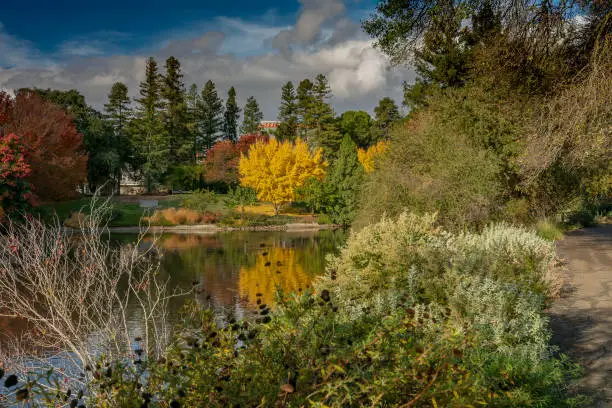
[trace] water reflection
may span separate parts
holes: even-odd
[[[161,277],[169,279],[169,289],[187,289],[196,288],[196,299],[203,304],[225,312],[229,311],[239,318],[256,306],[257,293],[261,294],[265,303],[272,304],[277,286],[287,293],[307,289],[317,275],[323,273],[326,255],[335,252],[345,242],[346,234],[343,230],[332,231],[282,232],[230,232],[207,235],[164,235],[156,239],[148,238],[141,244],[148,247],[154,243],[162,249],[161,268]],[[0,318],[0,349],[11,341],[28,332],[27,323],[21,320]],[[131,331],[135,336],[143,333],[141,310],[135,305],[127,311]],[[178,321],[185,298],[174,298],[169,305],[169,328]],[[137,236],[117,235],[112,238],[117,247],[135,242]]]
[[[346,233],[340,229],[335,231],[277,232],[229,232],[210,235],[169,235],[160,237],[156,244],[163,249],[162,272],[170,275],[172,286],[186,288],[197,283],[198,299],[220,309],[233,309],[235,313],[242,314],[245,309],[254,307],[258,293],[263,296],[263,301],[272,304],[277,288],[281,288],[286,293],[307,289],[315,277],[324,272],[325,256],[334,252],[343,244],[346,238]],[[174,309],[181,306],[173,304]]]

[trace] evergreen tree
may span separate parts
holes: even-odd
[[[130,120],[132,115],[131,104],[128,94],[128,89],[126,85],[120,82],[118,82],[112,85],[110,94],[108,96],[108,103],[104,105],[106,114],[109,121],[112,125],[115,132],[118,133],[123,133],[125,128]]]
[[[244,110],[244,114],[243,123],[241,129],[242,134],[253,134],[259,132],[260,124],[263,119],[263,114],[260,110],[259,106],[256,100],[253,96],[249,96],[247,100]]]
[[[201,129],[199,121],[200,121],[200,115],[199,110],[201,106],[201,95],[200,95],[196,84],[192,84],[189,89],[186,95],[187,123],[187,129],[191,137],[192,157],[193,164],[197,159],[197,155],[200,151],[200,143],[202,139]]]
[[[164,124],[168,140],[169,154],[170,165],[174,166],[184,164],[185,160],[190,156],[191,151],[188,131],[186,126],[187,120],[187,111],[185,101],[185,92],[181,70],[180,63],[176,58],[171,56],[167,59],[165,64],[166,74],[163,78],[161,93],[164,104]]]
[[[297,130],[298,120],[297,113],[298,109],[297,102],[297,97],[293,83],[289,81],[282,87],[281,98],[281,104],[279,111],[278,120],[281,122],[277,130],[276,135],[277,139],[294,141],[297,136]]]
[[[215,85],[211,80],[206,82],[201,94],[200,121],[203,149],[207,151],[214,145],[223,127],[223,103],[216,90]]]
[[[356,213],[358,196],[363,179],[363,167],[358,160],[357,151],[357,147],[348,134],[342,140],[338,154],[338,157],[331,167],[326,177],[323,188],[324,192],[324,196],[322,206],[324,212],[329,215],[333,222],[344,225],[350,225],[354,218]]]
[[[339,131],[334,116],[334,112],[329,101],[332,97],[332,93],[327,78],[324,74],[318,74],[312,88],[312,106],[311,110],[312,124],[314,130],[311,145],[322,148],[327,159],[331,159],[335,158],[342,140],[342,135]]]
[[[374,108],[375,116],[375,126],[379,134],[377,139],[383,138],[387,138],[389,130],[392,124],[400,120],[401,118],[398,108],[394,100],[388,97],[385,97],[379,101],[378,106]]]
[[[308,79],[303,79],[300,83],[297,89],[297,111],[300,128],[300,135],[303,139],[307,139],[308,132],[314,127],[313,107],[314,109],[313,83]]]
[[[95,143],[99,145],[104,149],[104,153],[100,155],[90,156],[88,162],[88,168],[107,168],[108,172],[114,180],[114,189],[116,193],[120,193],[120,185],[123,171],[128,163],[131,163],[133,158],[132,146],[127,135],[127,127],[132,117],[131,101],[128,96],[128,87],[119,81],[112,86],[105,109],[108,125],[111,127],[112,131],[108,133],[106,125],[100,120],[91,121],[90,128],[99,130],[99,137],[97,137]]]
[[[156,62],[151,56],[146,63],[145,80],[140,83],[140,98],[136,99],[137,107],[134,120],[132,122],[132,141],[139,159],[140,169],[144,178],[147,191],[151,192],[161,180],[168,167],[168,157],[169,147],[161,112],[163,105],[161,99],[161,80]]]
[[[375,142],[375,132],[373,132],[373,122],[369,114],[364,111],[346,111],[339,117],[339,122],[342,134],[349,135],[359,148],[366,148]]]
[[[228,90],[228,97],[226,102],[224,118],[224,130],[226,138],[231,141],[235,143],[238,139],[238,123],[240,116],[241,109],[238,106],[236,99],[236,92],[233,86]]]

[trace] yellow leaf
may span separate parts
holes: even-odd
[[[299,138],[294,144],[288,141],[282,142],[273,139],[268,142],[258,142],[251,146],[247,156],[242,156],[239,163],[240,180],[242,185],[256,190],[258,199],[272,203],[276,213],[282,204],[295,201],[296,197],[296,189],[303,186],[309,178],[323,179],[327,163],[323,160],[321,148],[311,152],[303,141]]]

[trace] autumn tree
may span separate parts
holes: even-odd
[[[247,154],[251,146],[259,141],[266,143],[270,140],[267,135],[243,135],[237,143],[233,143],[228,140],[223,140],[216,143],[207,153],[204,163],[204,179],[210,183],[223,183],[231,186],[239,183],[238,165],[241,154]]]
[[[26,179],[31,174],[31,169],[26,159],[26,149],[17,135],[13,134],[9,134],[5,136],[0,135],[0,224],[5,216],[24,214],[29,208],[33,197],[30,190],[30,186]]]
[[[106,131],[108,126],[100,127],[100,121],[108,122],[100,113],[86,103],[85,97],[77,90],[40,89],[36,88],[21,88],[17,93],[29,93],[37,95],[43,100],[59,107],[65,112],[70,115],[76,127],[78,133],[83,134],[83,146],[88,157],[87,166],[87,179],[90,189],[94,190],[101,185],[106,185],[109,190],[117,189],[120,181],[120,173],[112,169],[120,169],[131,163],[132,155],[130,144],[125,137],[121,141],[105,140],[113,135]],[[99,166],[100,160],[112,165]],[[122,127],[128,123],[125,116],[122,121]],[[127,97],[127,88],[124,94],[119,96],[123,98]],[[114,118],[107,119],[114,123]]]
[[[389,142],[383,141],[379,141],[376,145],[370,146],[367,150],[362,148],[358,148],[358,157],[359,161],[362,165],[367,173],[371,173],[375,170],[376,160],[378,160],[387,149],[389,145]]]
[[[201,102],[200,113],[200,122],[202,137],[202,146],[205,151],[211,148],[215,143],[223,129],[223,103],[217,92],[215,85],[211,80],[208,80],[202,90],[200,102]]]
[[[0,106],[0,112],[8,112],[4,125],[5,134],[13,133],[19,136],[21,141],[28,153],[30,166],[32,170],[27,179],[33,186],[37,195],[44,200],[59,200],[73,197],[77,195],[76,188],[87,180],[87,155],[84,148],[83,135],[78,132],[70,114],[52,103],[43,99],[35,92],[18,92],[14,99],[4,96],[0,97],[0,101],[6,106]]]
[[[243,123],[241,127],[241,133],[246,134],[251,134],[259,132],[260,124],[263,119],[263,115],[256,100],[253,96],[249,96],[247,100],[244,110]]]
[[[160,183],[169,166],[168,157],[169,147],[161,112],[162,108],[160,77],[157,64],[153,58],[149,58],[146,64],[145,79],[140,84],[140,98],[136,99],[137,106],[131,132],[134,146],[139,160],[140,170],[145,181],[147,192],[151,192],[156,184]]]
[[[237,94],[235,88],[231,87],[228,92],[228,95],[225,107],[224,118],[224,129],[225,137],[232,142],[236,142],[238,138],[238,123],[240,116],[241,109],[238,106],[236,98]]]
[[[297,137],[298,116],[297,115],[297,97],[293,83],[289,81],[282,87],[281,96],[281,104],[279,110],[278,119],[280,123],[275,136],[281,141],[285,140],[294,141]]]
[[[311,178],[324,178],[327,163],[323,160],[321,148],[312,153],[301,139],[297,139],[295,144],[287,141],[282,143],[273,138],[269,143],[259,142],[252,146],[247,155],[242,156],[239,163],[240,182],[243,186],[254,188],[260,200],[272,203],[276,215],[282,205],[296,200],[297,196],[296,190],[301,187]]]

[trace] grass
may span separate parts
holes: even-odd
[[[559,224],[550,220],[541,220],[535,225],[537,235],[544,239],[551,241],[555,241],[560,240],[564,237],[564,228]]]
[[[225,202],[225,195],[218,193],[216,202],[210,204],[207,209],[207,213],[216,213],[225,220],[224,225],[233,226],[252,226],[281,225],[294,222],[313,222],[317,220],[310,215],[302,207],[293,205],[285,206],[279,215],[274,215],[274,207],[268,203],[259,203],[245,208],[245,222],[240,222],[239,217],[235,210],[228,208]],[[110,226],[115,227],[125,227],[138,226],[142,217],[153,216],[154,210],[140,207],[139,201],[142,197],[134,196],[121,196],[112,198],[112,214]],[[45,221],[52,222],[56,215],[62,223],[71,218],[72,214],[80,212],[89,213],[90,209],[91,198],[86,197],[73,200],[45,204],[36,208],[36,213]],[[180,195],[155,197],[158,202],[157,210],[163,211],[171,209],[181,209],[184,196]],[[178,225],[169,221],[157,224],[167,226]]]

